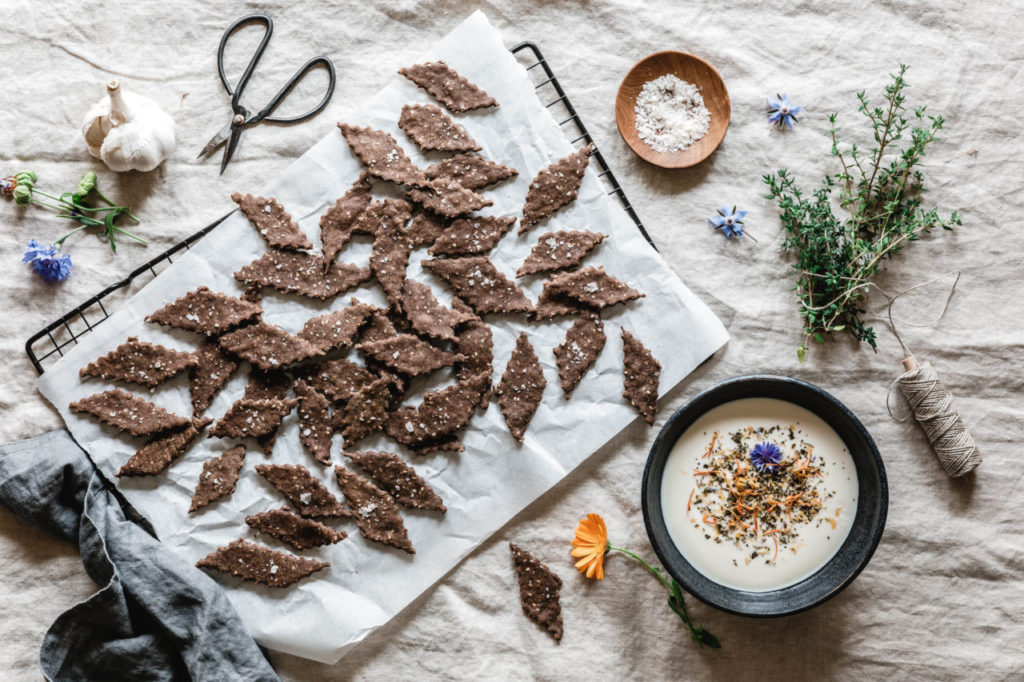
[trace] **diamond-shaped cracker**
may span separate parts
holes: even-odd
[[[315,390],[324,394],[333,401],[347,401],[354,394],[377,379],[377,375],[362,367],[345,359],[340,358],[327,361],[321,364],[302,369],[301,376]]]
[[[517,277],[544,272],[549,272],[571,268],[579,264],[595,246],[605,239],[607,235],[586,231],[560,231],[542,234],[526,260],[517,272]]]
[[[262,322],[245,327],[221,336],[218,341],[223,349],[251,363],[264,370],[278,369],[315,356],[319,354],[319,350],[307,341],[273,325]]]
[[[194,414],[200,414],[206,410],[216,396],[229,381],[239,363],[223,351],[215,340],[206,338],[195,351],[196,365],[191,368],[190,372],[189,387]]]
[[[391,385],[388,378],[382,377],[353,394],[345,404],[336,411],[333,421],[334,428],[342,430],[345,448],[372,434],[383,429],[390,412],[392,398]]]
[[[518,171],[502,165],[476,154],[459,154],[429,166],[423,172],[428,179],[437,180],[454,181],[463,187],[470,190],[478,190],[518,175]]]
[[[287,397],[288,391],[292,384],[292,378],[286,373],[279,370],[263,371],[256,367],[252,367],[250,377],[244,389],[244,398],[252,400],[283,400]],[[266,456],[271,456],[276,440],[279,426],[266,433],[255,438]]]
[[[523,220],[519,232],[520,236],[530,230],[532,226],[554,213],[559,209],[575,200],[587,167],[590,153],[593,149],[593,145],[589,145],[541,170],[531,183],[523,210]]]
[[[423,89],[450,111],[457,113],[480,108],[495,107],[499,105],[494,98],[459,74],[442,60],[399,69],[399,73]]]
[[[512,435],[521,442],[532,418],[541,401],[546,383],[538,358],[524,331],[519,336],[505,371],[495,391],[500,406],[506,422]]]
[[[485,255],[437,260],[422,261],[422,266],[444,280],[459,298],[471,306],[477,314],[532,312],[533,306],[520,289],[497,269]]]
[[[624,388],[623,397],[627,398],[650,425],[654,424],[656,413],[661,364],[641,342],[623,328],[622,335],[624,362]]]
[[[415,447],[438,443],[466,427],[490,381],[490,373],[483,373],[440,390],[427,392],[419,405],[400,408],[391,414],[384,429],[388,435],[403,445]]]
[[[197,364],[196,357],[192,353],[177,351],[163,346],[142,341],[133,336],[113,350],[80,369],[79,375],[83,377],[92,376],[108,381],[121,381],[154,388],[173,376]]]
[[[294,385],[295,393],[299,400],[298,416],[299,420],[299,437],[302,444],[318,462],[325,465],[329,464],[331,459],[331,447],[333,430],[329,410],[329,402],[326,397],[317,392],[302,380],[297,380]]]
[[[245,446],[236,446],[226,451],[219,456],[208,460],[204,463],[189,509],[189,514],[203,507],[234,492],[241,468],[244,462]]]
[[[420,211],[413,217],[411,222],[406,228],[405,232],[413,247],[430,246],[451,223],[451,219],[439,216],[429,211]]]
[[[328,313],[308,320],[298,335],[313,345],[322,355],[332,350],[345,349],[352,345],[359,330],[375,308],[369,305],[356,303],[343,309]]]
[[[462,186],[452,180],[442,179],[428,181],[422,188],[410,189],[407,193],[408,197],[430,211],[448,218],[456,218],[492,205],[492,200]]]
[[[258,473],[283,494],[302,516],[315,518],[326,517],[348,517],[352,515],[334,495],[302,465],[286,465],[260,464],[255,467]]]
[[[562,580],[546,566],[530,554],[513,543],[510,543],[515,565],[520,592],[521,603],[524,611],[529,618],[543,627],[558,641],[563,637],[563,626],[559,599]]]
[[[588,267],[581,270],[555,274],[544,285],[544,293],[573,300],[598,310],[644,297],[645,295],[606,273],[602,267]]]
[[[438,237],[428,251],[432,255],[458,256],[463,255],[479,255],[488,253],[512,227],[516,220],[515,216],[477,216],[457,219]]]
[[[371,481],[356,474],[340,466],[335,466],[335,472],[338,483],[344,493],[346,502],[354,517],[361,534],[368,539],[390,545],[403,550],[410,554],[416,554],[403,523],[401,515],[393,498]]]
[[[238,539],[226,546],[220,548],[198,561],[196,566],[202,568],[211,568],[247,580],[278,588],[288,586],[320,570],[329,567],[330,563],[273,550],[268,547]]]
[[[339,542],[347,537],[346,533],[337,531],[317,521],[299,516],[285,508],[280,508],[245,517],[245,523],[258,532],[273,537],[286,543],[298,550],[309,549]]]
[[[384,290],[389,302],[396,307],[400,305],[401,293],[412,247],[410,241],[403,228],[410,215],[410,206],[405,202],[388,199],[381,202],[380,215],[380,222],[369,259],[369,265],[374,275]],[[368,213],[374,209],[372,206]]]
[[[437,494],[411,466],[407,464],[395,453],[376,451],[347,451],[342,453],[355,463],[400,504],[409,507],[445,512],[446,508],[442,500]]]
[[[146,436],[168,430],[184,428],[190,424],[190,420],[170,412],[144,399],[119,389],[113,389],[87,397],[71,403],[69,407],[73,411],[90,415],[102,422],[135,436]]]
[[[407,445],[405,447],[414,454],[420,456],[424,456],[440,452],[454,452],[459,453],[464,451],[465,447],[459,438],[453,435],[447,435],[434,440],[429,440],[422,443]]]
[[[406,317],[416,332],[435,339],[452,340],[456,338],[454,327],[464,320],[464,316],[444,306],[437,299],[428,285],[412,280],[406,280],[403,286],[401,305]]]
[[[166,433],[159,434],[135,453],[120,469],[117,476],[141,476],[156,475],[168,468],[173,461],[185,453],[191,444],[203,429],[213,421],[209,418],[194,417],[186,427]]]
[[[264,436],[275,432],[283,419],[298,405],[298,399],[261,399],[241,398],[233,404],[223,416],[219,419],[210,432],[211,437],[222,437],[239,438]]]
[[[339,127],[345,140],[356,155],[363,163],[368,173],[383,180],[405,185],[424,186],[428,181],[420,169],[410,160],[394,138],[387,132],[367,127],[359,127],[339,122]]]
[[[481,148],[464,128],[456,123],[438,107],[432,104],[420,105],[407,104],[403,106],[398,126],[425,151],[454,151],[458,152],[477,151]]]
[[[372,274],[370,269],[347,263],[331,262],[325,273],[324,260],[321,256],[305,253],[293,253],[271,250],[234,272],[235,279],[246,284],[271,287],[279,291],[321,300],[331,298],[368,280]]]
[[[234,193],[231,197],[270,246],[274,248],[288,250],[312,249],[312,244],[290,215],[276,199],[259,197],[248,194]]]
[[[426,374],[459,361],[461,357],[442,350],[411,334],[400,334],[394,337],[378,341],[361,343],[356,346],[365,356],[402,374],[411,377]]]
[[[540,296],[533,312],[530,316],[532,320],[545,320],[563,316],[585,314],[598,311],[597,310],[580,302],[562,295],[556,295],[545,289]]]
[[[363,172],[349,190],[320,218],[321,241],[325,272],[352,236],[354,226],[357,220],[371,203],[371,185],[368,178],[368,173]]]
[[[466,323],[460,331],[454,347],[455,352],[463,355],[465,359],[456,364],[456,376],[461,382],[483,373],[490,377],[493,372],[493,338],[490,326],[476,317]],[[482,395],[480,405],[481,409],[486,409],[491,395],[489,379]],[[462,302],[455,299],[458,306]]]
[[[212,336],[218,335],[241,324],[256,319],[263,311],[259,304],[212,291],[205,286],[201,286],[145,317],[147,321]]]
[[[567,331],[565,341],[554,349],[562,389],[567,399],[586,373],[594,364],[606,341],[606,337],[600,317],[595,314],[581,315]]]

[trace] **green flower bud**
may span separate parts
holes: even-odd
[[[31,189],[37,181],[37,174],[33,171],[23,171],[15,174],[15,178],[19,185],[27,185]]]
[[[15,203],[18,205],[24,206],[30,204],[32,200],[32,193],[31,186],[27,184],[23,184],[19,182],[19,183],[14,189],[12,193]]]
[[[75,202],[79,202],[83,199],[96,187],[97,177],[95,172],[89,171],[81,179],[77,187],[71,196]]]

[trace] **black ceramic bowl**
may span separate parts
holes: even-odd
[[[642,505],[648,536],[661,562],[680,585],[703,602],[724,611],[744,616],[767,617],[788,615],[811,608],[833,597],[851,582],[868,563],[882,535],[887,512],[888,494],[885,470],[875,443],[863,425],[849,409],[826,391],[805,382],[782,376],[753,375],[730,379],[700,394],[671,416],[654,443],[643,473]],[[773,398],[791,402],[812,412],[833,428],[845,443],[855,464],[859,482],[857,511],[849,535],[836,554],[814,574],[795,584],[776,590],[760,592],[745,591],[723,586],[700,573],[685,559],[670,536],[664,520],[661,498],[662,479],[666,461],[675,443],[688,427],[711,408],[734,400],[758,397]]]

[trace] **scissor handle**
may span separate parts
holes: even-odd
[[[255,123],[263,120],[274,123],[292,123],[302,121],[312,117],[325,108],[332,96],[335,88],[336,74],[334,66],[330,59],[321,55],[310,60],[298,70],[285,85],[259,113],[247,119],[246,123]],[[327,68],[329,76],[329,82],[327,90],[321,101],[309,111],[301,115],[290,117],[273,117],[269,116],[305,75],[322,63]]]
[[[232,96],[232,106],[234,110],[238,105],[238,100],[270,40],[273,30],[273,23],[271,18],[264,14],[253,14],[242,17],[229,26],[223,34],[219,45],[217,58],[219,77],[227,93]],[[244,25],[250,23],[262,23],[265,27],[265,33],[243,74],[234,88],[229,84],[224,68],[224,53],[227,42],[232,34]]]

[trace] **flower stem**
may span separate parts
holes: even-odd
[[[613,546],[609,542],[608,551],[617,551],[630,557],[642,564],[650,573],[656,577],[671,591],[672,587],[668,580],[667,581],[658,568],[653,566],[641,557],[633,552],[626,549]]]

